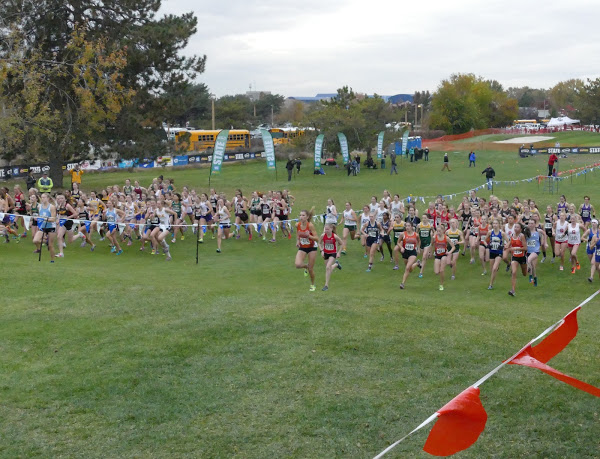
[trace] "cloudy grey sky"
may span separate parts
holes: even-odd
[[[399,0],[226,0],[220,2],[175,0],[164,0],[162,12],[177,14],[194,10],[199,22],[197,34],[190,39],[186,54],[207,54],[206,72],[199,77],[215,95],[245,93],[251,84],[255,90],[267,90],[286,96],[311,96],[319,92],[332,92],[344,85],[350,85],[355,91],[388,95],[436,89],[441,80],[456,72],[468,72],[501,82],[505,86],[551,87],[562,79],[600,77],[600,2],[596,0],[460,0],[452,1],[426,0],[411,2]]]

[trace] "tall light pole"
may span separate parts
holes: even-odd
[[[423,104],[419,104],[419,106],[421,109],[421,121],[420,128],[422,128],[423,118],[423,109],[424,105]]]
[[[271,106],[271,128],[275,127],[274,126],[274,109],[272,104]]]
[[[415,107],[415,119],[414,128],[416,129],[417,124],[418,112],[417,113],[418,106],[417,104],[413,104]]]
[[[214,132],[215,128],[215,100],[216,96],[214,94],[210,94],[209,96],[211,100],[212,119],[212,129]]]

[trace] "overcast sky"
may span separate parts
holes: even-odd
[[[474,73],[488,79],[497,79],[504,87],[523,86],[549,88],[563,79],[600,77],[600,3],[596,0],[503,0],[465,0],[449,1],[427,0],[408,2],[400,0],[225,0],[220,2],[175,0],[163,0],[162,12],[177,14],[194,11],[198,19],[198,32],[190,40],[186,54],[207,54],[206,72],[197,79],[218,96],[242,93],[252,89],[269,91],[287,96],[313,96],[318,92],[333,92],[345,84],[360,92],[388,95],[426,90],[435,91],[441,80],[455,73]]]

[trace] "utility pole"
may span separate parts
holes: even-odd
[[[274,126],[274,109],[272,104],[271,106],[271,128],[275,127]]]
[[[215,128],[215,96],[213,95],[211,95],[211,99],[212,115],[212,129],[214,132]]]

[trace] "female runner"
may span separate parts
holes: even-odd
[[[579,214],[581,217],[582,222],[586,229],[589,228],[591,221],[592,217],[595,216],[595,211],[594,207],[590,203],[590,197],[586,195],[584,198],[584,203],[580,205],[579,210]]]
[[[529,233],[528,228],[523,229],[522,223],[515,223],[514,236],[510,238],[507,250],[512,256],[511,259],[511,267],[512,271],[511,280],[511,290],[507,293],[511,296],[515,297],[516,282],[517,272],[520,265],[523,276],[526,276],[527,272],[526,243],[526,238]]]
[[[178,230],[180,232],[182,242],[185,238],[184,233],[185,216],[184,212],[184,208],[181,201],[181,195],[178,193],[172,193],[172,197],[171,208],[174,212],[173,217],[173,222],[175,226],[173,230],[173,237],[171,240],[172,243],[176,243],[176,238]]]
[[[400,289],[404,289],[406,280],[416,264],[417,254],[420,244],[419,235],[415,232],[411,222],[406,222],[406,228],[398,242],[405,265],[405,269],[402,281],[400,285]]]
[[[369,249],[366,244],[366,237],[363,232],[362,230],[365,226],[370,220],[370,209],[368,205],[365,205],[362,212],[361,217],[360,227],[361,229],[360,234],[361,232],[361,245],[363,246],[364,250],[364,258],[367,258],[368,256]]]
[[[462,204],[462,210],[460,214],[460,218],[462,222],[461,228],[463,232],[463,236],[464,240],[468,242],[470,234],[470,228],[472,216],[470,205],[467,199]],[[464,256],[466,252],[466,243],[463,247],[462,255]]]
[[[490,230],[490,225],[488,224],[488,220],[487,216],[481,216],[481,222],[479,228],[478,235],[479,245],[479,257],[482,267],[482,276],[487,275],[486,264],[490,260],[489,253],[489,249],[487,237]]]
[[[77,214],[74,208],[66,200],[64,194],[58,194],[56,197],[57,206],[56,210],[59,220],[59,224],[57,233],[57,237],[59,252],[56,256],[62,258],[64,257],[64,248],[66,245],[64,238],[65,234],[69,231],[70,237],[69,243],[72,243],[72,238],[73,218],[75,218]]]
[[[566,220],[566,215],[564,211],[559,212],[559,218],[554,224],[555,250],[556,257],[560,257],[560,271],[564,271],[564,259],[565,253],[567,249],[568,239],[568,223]]]
[[[567,229],[568,234],[567,239],[567,246],[570,253],[571,274],[575,274],[575,270],[580,270],[580,265],[578,261],[577,252],[581,243],[581,229],[578,216],[574,216],[568,226]]]
[[[162,245],[163,252],[166,256],[166,261],[170,261],[172,258],[170,252],[170,248],[165,239],[168,235],[170,231],[170,215],[176,215],[173,210],[165,206],[165,201],[161,198],[159,198],[153,215],[158,218],[158,225],[152,230],[151,237],[156,243],[156,247],[155,251],[158,251],[158,245]]]
[[[470,259],[470,264],[475,264],[475,257],[478,252],[479,242],[479,228],[481,221],[480,212],[478,208],[472,211],[472,214],[469,231],[469,237]]]
[[[223,199],[219,199],[217,202],[217,220],[218,224],[217,241],[217,253],[221,253],[221,244],[223,239],[227,239],[231,236],[230,233],[231,222],[230,221],[230,212],[225,204]]]
[[[197,229],[199,237],[198,242],[203,244],[203,237],[208,229],[208,225],[212,225],[213,220],[213,216],[212,205],[208,197],[205,193],[202,193],[199,198],[197,196],[195,199],[194,210],[194,224],[197,225]]]
[[[506,234],[501,231],[500,220],[497,219],[492,222],[492,229],[488,235],[487,240],[489,249],[490,267],[491,276],[488,290],[492,290],[496,276],[498,272],[500,264],[503,259],[503,250],[505,245],[508,241],[506,237]]]
[[[316,259],[316,254],[318,237],[314,226],[311,221],[312,217],[313,207],[310,211],[302,210],[299,216],[299,221],[296,226],[297,242],[298,251],[295,258],[295,267],[298,269],[304,269],[304,276],[310,276],[311,284],[309,291],[316,291],[315,280],[314,266]],[[308,256],[308,261],[305,260]]]
[[[104,212],[104,219],[107,223],[108,227],[108,231],[106,236],[109,240],[111,244],[111,253],[116,253],[116,255],[121,255],[123,251],[119,244],[118,239],[118,223],[124,218],[125,214],[124,212],[116,208],[115,207],[113,202],[110,198],[106,203],[106,208]]]
[[[537,287],[537,266],[540,250],[541,248],[546,246],[545,233],[542,229],[537,228],[534,220],[530,219],[528,223],[529,236],[527,238],[527,260],[528,268],[530,273],[528,281]]]
[[[420,243],[420,247],[422,255],[422,261],[417,260],[417,264],[420,268],[420,271],[418,277],[422,279],[427,260],[430,256],[431,250],[431,245],[433,230],[429,218],[426,212],[422,217],[421,223],[417,225],[416,230],[419,235]],[[434,219],[436,214],[434,212]]]
[[[34,237],[38,230],[38,224],[39,206],[38,195],[34,193],[29,195],[29,202],[26,207],[29,215],[31,216],[31,229],[32,237]]]
[[[56,238],[56,206],[51,202],[49,193],[43,193],[41,197],[41,203],[39,207],[38,230],[33,238],[33,242],[36,247],[35,253],[40,253],[42,242],[44,235],[47,235],[48,240],[47,241],[50,253],[51,263],[54,263],[55,253],[54,245]]]
[[[458,227],[458,218],[452,218],[449,222],[450,227],[445,233],[454,245],[455,249],[452,253],[448,254],[447,265],[450,265],[452,269],[451,280],[455,280],[457,265],[458,258],[460,251],[460,245],[464,245],[464,240],[462,231]]]
[[[252,240],[252,234],[250,226],[247,223],[249,219],[248,212],[248,201],[246,197],[244,197],[241,190],[237,188],[236,195],[233,202],[235,218],[235,224],[238,226],[243,226],[248,236],[248,240]],[[240,237],[239,231],[236,230],[236,239],[239,239]]]
[[[593,279],[596,271],[600,272],[600,229],[598,229],[598,220],[594,219],[593,218],[591,227],[593,234],[589,244],[595,251],[592,259],[590,260],[591,264],[591,271],[590,276],[588,279],[589,282],[593,282]]]
[[[342,246],[342,240],[333,230],[333,225],[329,224],[325,224],[324,231],[319,240],[319,245],[322,257],[325,261],[326,272],[325,277],[325,285],[322,290],[327,291],[329,287],[329,282],[333,270],[337,268],[341,270],[342,268],[339,262],[340,250]]]
[[[552,206],[548,204],[544,218],[544,229],[547,239],[552,250],[553,255],[550,263],[554,263],[556,255],[555,252],[555,242],[554,238],[553,227],[557,217],[553,212]],[[540,263],[544,263],[546,258],[546,253],[545,248],[543,252],[543,257]]]
[[[444,279],[445,269],[447,265],[447,260],[452,257],[452,255],[456,249],[453,241],[445,234],[444,225],[439,225],[436,230],[433,242],[434,252],[434,273],[439,276],[440,281],[439,290],[444,291]],[[448,250],[448,246],[451,246],[450,250]]]
[[[516,220],[513,214],[514,210],[513,209],[507,218],[507,222],[504,226],[505,239],[508,241],[514,236],[516,224],[515,222]],[[511,253],[506,249],[503,253],[503,259],[507,265],[506,272],[509,272],[511,269]]]
[[[393,200],[390,205],[392,214],[392,220],[396,221],[395,220],[396,215],[400,215],[401,219],[405,218],[404,217],[405,209],[403,201],[400,200],[400,196],[397,194],[395,194]]]
[[[253,191],[250,203],[250,223],[258,223],[259,219],[262,215],[261,208],[261,200],[259,196],[257,191]]]
[[[347,241],[349,234],[352,241],[357,238],[357,223],[358,219],[354,210],[353,210],[350,202],[345,202],[345,209],[343,212],[343,222],[344,226],[342,236],[342,249],[341,253],[345,255],[347,248]]]
[[[369,214],[369,219],[367,223],[362,227],[362,232],[365,237],[365,242],[369,255],[369,263],[366,272],[371,272],[374,258],[374,254],[378,251],[379,247],[379,241],[382,230],[380,223],[376,221],[376,217],[375,213]]]
[[[392,223],[389,216],[389,213],[386,211],[383,215],[382,221],[380,224],[382,231],[379,243],[379,251],[382,253],[380,261],[384,261],[384,254],[383,245],[386,244],[389,252],[390,258],[390,262],[393,262],[393,250],[391,244],[390,232],[392,231]]]
[[[398,242],[401,238],[402,233],[405,231],[405,222],[402,218],[398,213],[395,217],[394,222],[392,226],[392,229],[394,240],[393,258],[395,263],[393,270],[399,270],[399,261],[400,247],[398,244]]]
[[[590,278],[594,279],[593,278],[595,273],[594,259],[595,251],[595,244],[592,243],[594,236],[598,237],[598,234],[600,234],[600,231],[598,227],[598,220],[592,219],[590,227],[584,233],[582,237],[583,240],[587,241],[586,246],[586,253],[590,262],[592,271]]]
[[[95,247],[87,230],[86,226],[86,222],[89,222],[89,213],[84,203],[83,199],[79,199],[75,208],[76,218],[80,221],[78,234],[73,238],[74,242],[77,239],[84,239],[80,246],[85,247],[86,243],[89,243],[91,251],[94,251]]]

